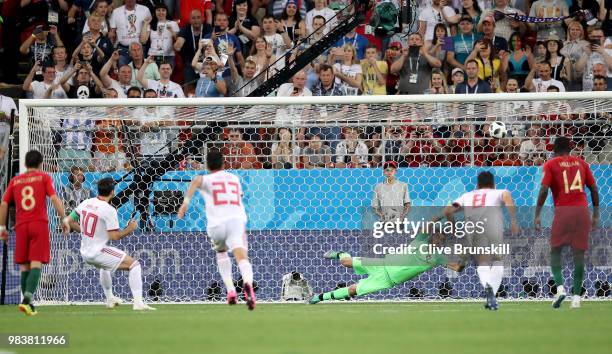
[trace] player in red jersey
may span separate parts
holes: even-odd
[[[543,177],[537,202],[534,223],[537,230],[541,230],[541,211],[551,188],[555,209],[550,241],[551,249],[551,268],[557,288],[557,293],[553,301],[553,308],[559,308],[562,302],[567,296],[564,286],[561,264],[561,253],[564,246],[571,246],[573,253],[574,270],[573,291],[571,308],[580,308],[580,296],[584,274],[584,259],[585,253],[588,248],[588,239],[590,228],[597,227],[599,216],[599,198],[597,186],[589,166],[585,161],[578,157],[570,156],[571,149],[570,140],[565,137],[557,137],[554,143],[554,158],[546,162],[543,167]],[[585,184],[590,191],[593,207],[593,213],[591,218],[586,195],[584,189]]]
[[[16,235],[15,258],[15,263],[20,266],[23,300],[18,309],[28,315],[36,315],[32,300],[40,279],[42,264],[48,263],[50,259],[50,247],[48,219],[46,203],[46,196],[50,197],[52,204],[62,220],[66,216],[63,204],[56,194],[50,176],[40,170],[44,158],[40,152],[33,150],[26,153],[25,160],[26,172],[11,179],[0,205],[0,240],[6,241],[8,237],[6,222],[9,204],[14,202],[16,207],[16,220],[15,231]]]

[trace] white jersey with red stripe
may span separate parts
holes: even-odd
[[[490,222],[503,224],[503,213],[502,206],[504,205],[503,198],[503,194],[508,190],[500,189],[482,188],[464,194],[453,202],[453,205],[462,207],[464,210],[465,218],[474,221],[485,218]]]
[[[206,207],[207,227],[214,227],[224,223],[227,221],[236,219],[246,223],[247,217],[244,205],[242,200],[243,192],[241,183],[239,177],[224,170],[220,170],[203,176],[199,190],[205,201]]]
[[[100,253],[107,244],[109,240],[109,231],[115,231],[119,230],[119,223],[117,210],[107,202],[98,198],[90,198],[79,204],[75,210],[79,217],[79,222],[81,230],[81,246],[80,250],[81,254],[84,258],[90,258],[95,256]]]

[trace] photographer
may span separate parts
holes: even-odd
[[[21,45],[19,50],[22,55],[29,55],[31,63],[40,63],[39,65],[52,64],[52,58],[51,56],[53,47],[58,46],[65,46],[59,35],[57,27],[55,25],[49,26],[37,25],[31,35]]]
[[[576,62],[576,71],[582,74],[583,91],[589,91],[592,89],[594,76],[593,69],[594,64],[599,63],[604,63],[607,67],[608,72],[612,70],[612,50],[604,48],[605,38],[602,28],[594,28],[589,34],[589,44],[584,46],[582,57]]]
[[[399,88],[400,94],[422,94],[428,87],[428,79],[431,74],[432,68],[440,68],[442,65],[441,61],[428,53],[423,48],[423,39],[420,34],[416,33],[409,36],[408,47],[402,49],[401,56],[391,66],[391,73],[400,73]]]

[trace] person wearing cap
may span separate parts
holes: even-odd
[[[402,49],[402,55],[391,65],[391,73],[400,73],[399,88],[400,94],[422,94],[428,87],[432,68],[441,68],[442,62],[437,58],[433,56],[423,49],[423,41],[422,37],[418,32],[410,35],[408,43],[408,47]]]
[[[31,34],[20,46],[19,50],[22,55],[29,55],[32,63],[37,63],[38,61],[40,65],[52,64],[52,56],[51,56],[53,47],[58,46],[64,46],[64,45],[60,37],[56,26],[51,26],[47,29],[42,25],[37,25]]]
[[[377,215],[380,221],[395,221],[396,219],[403,220],[410,211],[411,207],[411,200],[407,183],[399,181],[396,177],[398,164],[394,161],[385,161],[383,167],[385,181],[377,184],[374,189],[374,194],[371,205],[375,214]]]
[[[465,69],[465,62],[471,51],[479,37],[480,36],[474,34],[473,29],[473,21],[471,15],[465,14],[461,16],[459,23],[459,33],[452,38],[452,45],[447,52],[446,60],[452,67]]]
[[[502,37],[495,34],[496,21],[493,15],[487,15],[481,20],[481,24],[479,26],[481,37],[481,39],[487,40],[494,45],[493,46],[497,51],[501,51],[508,52],[508,44],[506,39]],[[500,56],[503,54],[499,52]]]
[[[564,0],[538,0],[531,4],[530,16],[540,18],[563,17],[569,15],[569,8],[567,2]],[[555,21],[557,22],[541,23],[536,23],[530,24],[531,29],[537,32],[537,41],[547,41],[551,35],[555,35],[559,38],[565,38],[564,21]],[[564,20],[566,25],[574,19],[568,18]]]
[[[524,35],[528,28],[526,23],[518,21],[512,20],[508,17],[497,15],[497,13],[510,14],[524,15],[526,14],[522,11],[509,5],[510,0],[494,0],[494,7],[483,12],[478,25],[478,30],[482,32],[481,28],[483,19],[488,16],[494,17],[495,22],[495,36],[499,36],[508,41],[513,32],[518,32],[522,35]],[[522,0],[513,1],[514,6],[523,8],[524,6],[520,2]]]
[[[459,84],[464,82],[465,77],[465,73],[463,69],[462,69],[458,67],[452,70],[451,75],[451,80],[452,84],[448,88],[448,93],[454,93],[456,92],[456,88]]]

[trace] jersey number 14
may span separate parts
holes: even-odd
[[[583,185],[581,175],[579,169],[576,173],[570,186],[568,176],[567,170],[564,170],[562,174],[563,175],[564,189],[565,193],[568,194],[572,191],[574,190],[578,190],[579,192],[583,192]]]

